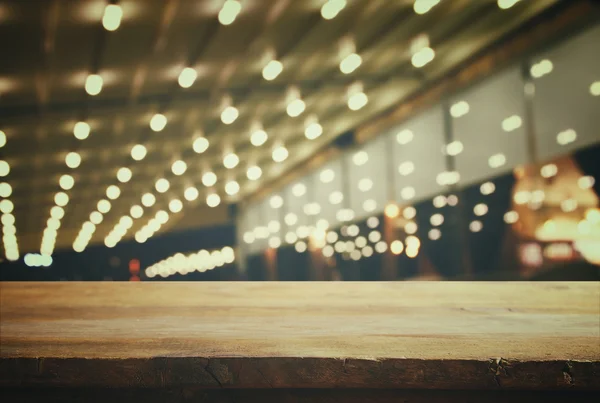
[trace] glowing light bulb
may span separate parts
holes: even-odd
[[[401,195],[402,199],[406,200],[410,200],[414,198],[416,193],[414,188],[409,186],[402,189],[401,190]]]
[[[282,145],[275,147],[272,152],[272,157],[275,162],[282,162],[288,158],[289,154],[288,150]]]
[[[141,218],[143,214],[143,209],[142,207],[138,205],[135,205],[131,207],[130,212],[131,217],[132,217],[135,219]]]
[[[346,4],[346,0],[329,0],[321,7],[321,14],[324,19],[329,20],[334,18],[345,8]]]
[[[397,133],[396,138],[397,142],[401,145],[405,145],[409,143],[413,140],[414,136],[414,134],[411,130],[405,129]]]
[[[278,195],[275,195],[270,198],[269,203],[272,208],[277,209],[282,207],[284,202],[282,197]]]
[[[495,186],[493,182],[484,182],[480,187],[480,192],[484,195],[488,195],[492,194],[495,190]]]
[[[187,164],[182,160],[177,160],[172,164],[171,169],[174,175],[180,176],[184,174],[186,172],[187,168]]]
[[[74,184],[74,179],[71,175],[65,174],[60,177],[59,182],[60,187],[64,190],[69,190],[73,188]]]
[[[522,120],[520,116],[516,115],[512,115],[502,121],[502,129],[506,132],[511,132],[521,127],[522,125]]]
[[[285,214],[284,221],[287,225],[292,226],[296,224],[298,220],[298,218],[296,214],[292,213]]]
[[[421,68],[430,63],[435,57],[435,52],[431,47],[426,46],[416,52],[412,56],[411,61],[412,65],[416,68]]]
[[[199,195],[199,191],[195,187],[191,186],[187,188],[186,188],[184,192],[184,198],[188,201],[193,201],[197,199]]]
[[[147,150],[145,146],[140,144],[139,144],[132,146],[131,152],[131,156],[134,160],[139,161],[143,160],[147,154]]]
[[[335,172],[331,169],[325,169],[320,172],[319,177],[322,183],[331,183],[335,178]]]
[[[80,166],[81,162],[81,155],[76,152],[70,152],[66,155],[65,160],[66,166],[72,169],[74,169]]]
[[[428,12],[440,2],[440,0],[415,0],[413,7],[415,13],[420,15],[424,14]]]
[[[165,193],[170,188],[170,184],[168,180],[164,178],[161,178],[156,181],[155,186],[156,191],[160,193]]]
[[[583,176],[579,178],[578,179],[577,183],[579,188],[585,190],[585,189],[589,189],[593,187],[595,183],[595,181],[594,177],[590,176]]]
[[[280,247],[281,245],[281,241],[279,237],[273,237],[269,239],[268,243],[270,248],[271,248],[275,249]]]
[[[476,221],[472,221],[469,225],[469,228],[471,232],[476,232],[474,233],[481,231],[483,224],[480,222],[482,221],[474,220]]]
[[[262,175],[262,171],[260,167],[256,166],[252,166],[247,169],[247,176],[249,180],[258,180]]]
[[[444,221],[444,217],[442,214],[436,213],[437,214],[433,214],[430,218],[430,222],[432,226],[440,226]]]
[[[344,74],[350,74],[356,70],[362,64],[362,60],[361,56],[355,53],[351,53],[343,59],[340,63],[340,71]]]
[[[7,139],[6,135],[4,131],[0,130],[0,148],[4,147],[6,145]]]
[[[5,199],[0,202],[0,211],[5,214],[11,214],[14,209],[14,205],[12,201],[8,199]],[[62,195],[67,196],[67,203],[68,201],[68,197],[65,193],[61,192],[60,191],[57,195],[61,194]],[[57,199],[55,195],[55,203]]]
[[[66,206],[67,205],[69,201],[69,197],[66,193],[62,192],[59,192],[55,194],[54,200],[56,205],[62,207]]]
[[[172,213],[176,213],[180,212],[183,208],[183,203],[178,199],[172,199],[169,203],[169,209]]]
[[[498,7],[501,9],[508,9],[515,5],[519,0],[498,0],[497,3]]]
[[[504,154],[500,153],[492,155],[488,160],[488,163],[491,168],[498,168],[506,164],[506,158]]]
[[[400,255],[404,249],[404,245],[403,245],[402,241],[398,240],[394,240],[390,245],[390,249],[393,254],[396,255]]]
[[[198,137],[194,140],[193,145],[193,151],[199,154],[203,153],[208,149],[209,145],[209,141],[204,137]]]
[[[111,185],[107,188],[106,192],[106,196],[110,199],[113,200],[117,199],[120,195],[120,188],[115,185]]]
[[[154,195],[150,193],[147,193],[143,195],[141,199],[142,204],[146,207],[150,207],[154,205],[156,201],[156,199]]]
[[[461,141],[454,141],[446,145],[446,153],[451,156],[455,156],[459,154],[463,151],[464,147]]]
[[[210,172],[205,172],[202,177],[202,182],[204,186],[209,187],[213,186],[215,185],[217,181],[217,177],[215,173],[208,171]]]
[[[103,80],[102,77],[97,74],[90,74],[86,79],[85,86],[85,90],[89,95],[93,96],[97,95],[101,92],[103,84]]]
[[[105,214],[109,212],[111,208],[111,204],[108,200],[104,199],[101,199],[97,204],[97,208],[100,213]]]
[[[504,214],[504,221],[508,224],[513,224],[518,221],[519,216],[517,212],[515,211],[509,211]]]
[[[215,207],[219,205],[221,200],[218,194],[214,193],[210,194],[209,194],[206,199],[206,202],[209,207]]]
[[[197,71],[193,68],[189,67],[185,67],[181,72],[178,78],[178,84],[183,88],[188,88],[192,86],[197,78]]]
[[[344,197],[342,192],[338,191],[333,191],[329,196],[329,202],[334,205],[340,204],[343,201]]]
[[[457,118],[461,117],[465,115],[469,112],[470,108],[469,104],[465,101],[459,101],[451,106],[450,110],[450,114],[455,118]]]
[[[150,123],[150,127],[153,131],[158,132],[162,131],[166,126],[167,122],[167,119],[165,115],[158,113],[151,118]]]
[[[236,181],[230,181],[226,183],[225,187],[225,191],[228,195],[232,196],[237,194],[239,192],[240,188],[240,186],[238,182]]]
[[[600,81],[594,81],[590,86],[589,90],[591,95],[594,96],[600,96]],[[0,147],[2,146],[1,144]]]
[[[554,164],[546,164],[540,169],[540,173],[542,177],[547,178],[553,177],[557,174],[558,170],[557,166]]]
[[[399,214],[400,211],[399,210],[398,206],[395,204],[389,204],[385,207],[384,211],[385,215],[390,218],[396,218]]]
[[[89,136],[90,132],[90,127],[88,123],[80,121],[81,122],[77,122],[74,126],[73,132],[75,137],[80,140],[84,140],[85,139]]]
[[[51,217],[58,219],[62,219],[63,218],[65,213],[63,208],[59,206],[55,206],[51,208],[50,213]]]
[[[250,140],[252,145],[257,147],[262,145],[267,141],[268,137],[267,133],[261,128],[256,128],[251,134]]]
[[[353,163],[357,166],[361,166],[367,163],[369,159],[368,154],[364,151],[360,151],[356,153],[355,153],[352,158]]]
[[[475,205],[473,211],[476,216],[482,216],[488,213],[488,207],[487,205],[483,203],[478,203],[480,204]]]
[[[235,20],[240,12],[242,7],[240,2],[235,0],[226,0],[218,15],[218,19],[221,24],[226,26],[232,24]]]
[[[296,183],[292,188],[292,192],[294,196],[299,197],[303,196],[306,192],[306,186],[302,183]]]
[[[128,182],[131,178],[132,176],[132,172],[129,168],[123,167],[117,171],[117,178],[119,182],[124,183]]]
[[[239,163],[239,157],[234,153],[229,153],[223,157],[223,165],[228,169],[232,169],[236,167]]]
[[[368,98],[366,94],[361,91],[357,91],[349,95],[347,104],[349,109],[353,111],[356,111],[362,109],[368,102]]]
[[[109,31],[114,31],[118,29],[120,25],[123,14],[122,8],[118,5],[114,4],[108,4],[105,8],[102,20],[103,27]]]
[[[530,70],[530,73],[533,78],[539,78],[552,72],[553,68],[553,64],[550,60],[546,59],[544,59],[537,63],[533,64]]]
[[[100,224],[103,220],[103,214],[97,211],[95,211],[91,213],[89,218],[91,223],[95,224],[96,225]]]
[[[316,121],[316,117],[311,120],[307,120],[306,124],[305,125],[305,137],[310,140],[313,140],[317,138],[322,135],[323,131],[323,129],[321,125]]]
[[[238,109],[232,106],[226,106],[223,110],[221,114],[221,120],[224,124],[228,125],[233,123],[238,117],[239,113]]]
[[[274,80],[282,71],[283,67],[282,63],[276,60],[271,60],[270,62],[266,64],[262,71],[263,78],[268,81]]]
[[[556,140],[559,145],[567,145],[574,142],[577,138],[577,133],[572,129],[569,129],[562,131],[557,134]]]
[[[414,172],[414,163],[410,161],[406,161],[402,163],[398,166],[398,171],[402,176],[406,176]]]
[[[363,192],[366,192],[372,189],[373,185],[373,181],[371,179],[367,178],[362,178],[364,179],[359,180],[358,185],[358,189]]]
[[[298,98],[295,99],[288,103],[286,110],[287,114],[291,117],[296,117],[303,113],[306,107],[305,103],[302,99]]]

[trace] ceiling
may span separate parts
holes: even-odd
[[[350,0],[335,18],[327,20],[320,13],[325,0],[241,0],[241,11],[230,25],[220,24],[218,15],[225,1],[149,0],[116,1],[123,13],[119,28],[108,32],[101,24],[107,1],[28,0],[0,1],[0,47],[4,50],[0,67],[0,129],[6,136],[6,145],[0,149],[0,158],[8,163],[11,171],[1,180],[10,184],[19,252],[39,251],[62,174],[73,175],[74,181],[60,226],[53,234],[52,248],[71,248],[78,234],[111,184],[119,187],[120,193],[83,245],[102,242],[134,205],[141,205],[141,195],[151,192],[157,201],[115,239],[130,239],[160,210],[168,211],[171,199],[183,201],[183,211],[171,214],[159,231],[194,225],[209,225],[227,220],[227,205],[242,199],[310,157],[342,133],[368,121],[434,80],[553,4],[556,0],[521,1],[507,9],[501,9],[495,1],[443,0],[424,14],[416,14],[413,1]],[[425,33],[436,58],[420,69],[411,64],[413,40]],[[353,44],[363,63],[351,74],[342,74],[339,65],[344,52],[349,52],[348,42]],[[360,82],[369,102],[359,110],[351,111],[347,104],[349,87]],[[289,88],[296,88],[307,107],[299,117],[290,117],[286,112]],[[272,81],[265,80],[260,72],[272,58],[281,62],[284,70]],[[99,74],[103,80],[102,92],[92,97],[84,88],[88,74]],[[309,141],[303,132],[308,117],[319,120],[324,134]],[[227,97],[240,113],[232,124],[223,124],[220,116]],[[267,143],[257,147],[250,143],[251,129],[259,122],[268,134]],[[193,67],[198,77],[190,88],[182,88],[177,80],[184,67]],[[72,131],[78,120],[90,124],[90,136],[79,141]],[[156,112],[168,118],[164,129],[156,133],[149,126]],[[290,156],[280,163],[272,160],[272,147],[284,145]],[[131,148],[138,143],[146,146],[147,154],[140,162],[131,158]],[[69,152],[79,152],[82,162],[76,169],[69,168],[64,161]],[[240,163],[232,169],[224,168],[223,155],[232,152],[238,154]],[[205,152],[195,153],[192,142],[202,135],[211,143]],[[134,173],[128,183],[121,183],[115,174],[124,166]],[[202,184],[202,175],[209,170],[217,175],[216,185],[208,187]],[[213,209],[206,205],[206,195],[217,192],[223,201]],[[184,160],[188,169],[180,176],[170,170],[175,160]],[[247,168],[259,165],[263,175],[257,180],[247,179]],[[199,190],[198,200],[187,201],[183,191],[192,185]],[[232,180],[240,184],[239,194],[227,195],[224,186]],[[165,193],[156,191],[155,182],[164,177],[171,184]],[[420,5],[436,1],[420,0]]]

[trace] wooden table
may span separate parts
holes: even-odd
[[[146,401],[270,401],[353,402],[386,401],[436,402],[447,401],[591,401],[600,389],[600,285],[596,283],[464,283],[460,282],[318,283],[103,283],[0,283],[0,383],[4,393],[24,401]]]

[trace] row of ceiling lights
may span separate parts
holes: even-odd
[[[146,268],[145,273],[147,277],[152,278],[158,275],[164,278],[174,274],[180,274],[184,275],[193,271],[204,272],[224,265],[233,263],[235,260],[235,253],[232,247],[226,246],[219,250],[208,251],[206,250],[201,250],[195,253],[186,256],[181,253],[178,253],[168,258],[154,264]]]
[[[9,198],[12,193],[12,186],[7,182],[2,182],[0,185],[0,195],[3,199],[0,203],[0,211],[2,214],[1,218],[3,239],[2,240],[6,259],[10,261],[16,261],[20,257],[16,232],[15,217],[13,213],[14,209],[14,204]],[[0,177],[6,177],[10,172],[10,164],[6,161],[0,159]],[[6,134],[0,129],[0,148],[3,148],[7,144]]]

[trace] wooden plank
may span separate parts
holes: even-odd
[[[341,387],[456,389],[495,389],[600,388],[600,288],[598,283],[465,283],[459,282],[393,283],[0,283],[0,385],[11,386],[171,387],[185,385],[219,388],[318,388]]]

